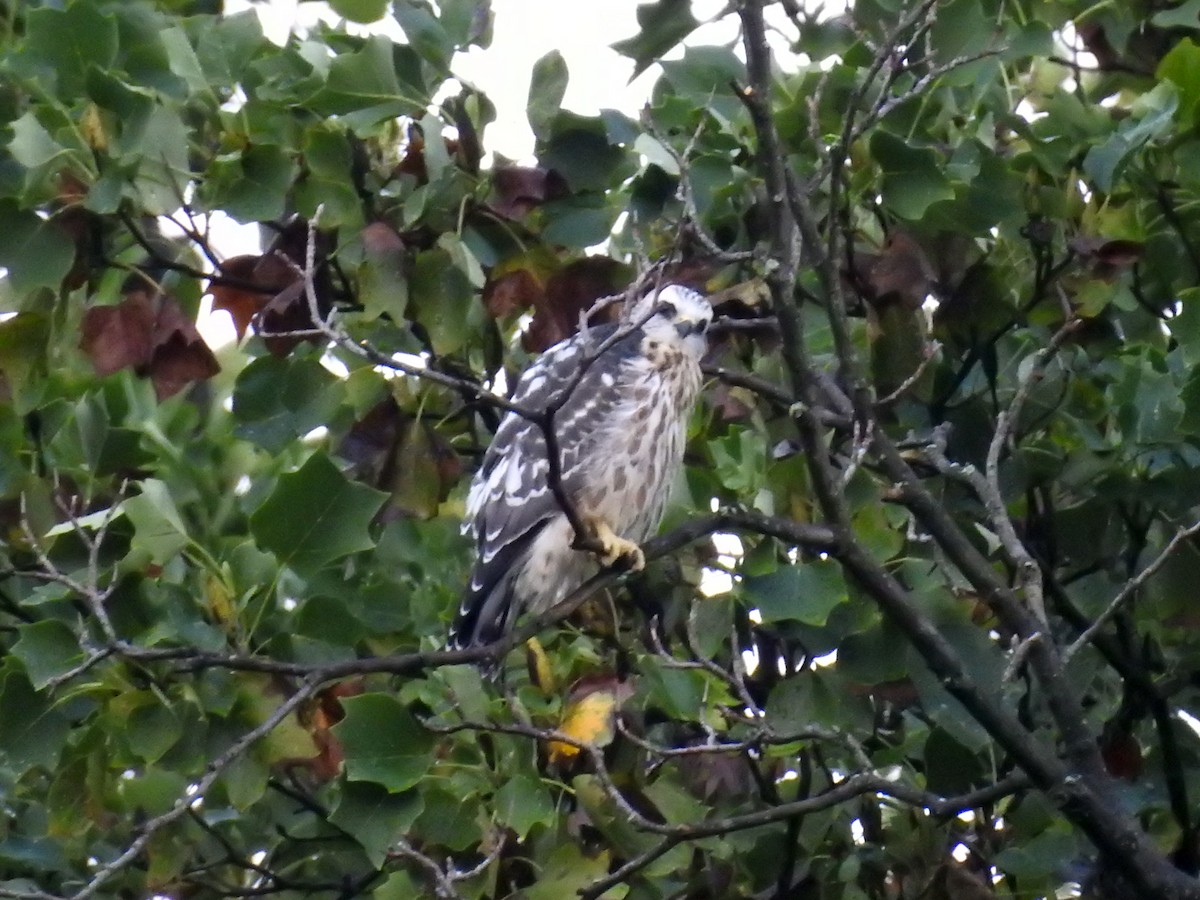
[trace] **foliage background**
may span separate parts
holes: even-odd
[[[0,896],[507,896],[903,898],[1198,896],[1195,589],[1200,560],[1193,538],[1200,436],[1199,246],[1200,2],[856,1],[843,17],[819,17],[788,1],[769,10],[791,49],[772,66],[760,0],[730,4],[743,39],[655,63],[699,25],[684,0],[647,3],[621,53],[662,71],[642,117],[560,109],[568,71],[557,53],[533,66],[528,117],[538,142],[536,168],[487,157],[488,96],[453,77],[456,52],[489,41],[488,0],[341,0],[330,5],[356,23],[395,17],[407,42],[324,27],[273,45],[252,13],[223,16],[219,0],[0,2],[0,304],[0,520]],[[441,650],[469,558],[457,529],[467,477],[504,408],[497,394],[531,355],[571,332],[596,299],[665,277],[705,288],[720,314],[678,500],[645,578],[604,574],[517,640],[467,653]],[[206,236],[213,212],[262,226],[266,252],[221,260]],[[193,324],[204,293],[234,317],[242,342],[213,352]],[[502,678],[486,681],[473,663],[501,659]]]

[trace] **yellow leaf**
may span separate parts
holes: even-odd
[[[590,680],[576,686],[565,708],[558,730],[563,734],[580,742],[601,747],[607,746],[614,738],[615,714],[619,704],[629,693],[615,677],[605,677],[598,680]],[[559,741],[551,741],[549,747],[549,758],[552,763],[573,759],[580,751],[578,747]]]
[[[530,638],[526,643],[526,663],[532,683],[547,697],[557,692],[557,683],[551,663],[543,647],[537,638]]]
[[[93,103],[89,103],[85,110],[79,126],[85,140],[92,149],[102,151],[108,148],[109,140],[98,107]]]
[[[209,575],[206,581],[205,590],[207,602],[214,619],[228,630],[236,624],[236,612],[233,605],[232,593],[224,581],[216,575]]]

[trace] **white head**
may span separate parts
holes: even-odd
[[[680,347],[698,360],[704,353],[706,348],[705,333],[712,319],[713,311],[707,299],[700,293],[678,285],[666,285],[656,292],[646,296],[635,307],[632,318],[634,322],[644,322],[642,328],[649,337]]]

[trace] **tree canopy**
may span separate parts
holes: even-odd
[[[1195,590],[1200,580],[1200,0],[855,0],[835,16],[794,1],[736,0],[719,13],[739,30],[732,46],[686,40],[703,24],[687,0],[649,1],[619,51],[658,76],[642,115],[562,109],[569,68],[557,52],[532,63],[528,109],[538,163],[523,166],[488,153],[495,110],[483,87],[455,76],[456,54],[489,43],[493,17],[520,13],[490,0],[330,0],[349,23],[394,19],[404,37],[324,25],[273,44],[253,11],[224,15],[220,0],[0,0],[0,830],[0,897],[793,898],[1200,898],[1200,647]],[[476,650],[445,649],[471,554],[459,531],[467,482],[507,405],[504,392],[533,354],[620,308],[613,300],[665,281],[704,289],[718,313],[680,485],[645,574],[606,571],[509,638]],[[259,226],[263,250],[224,259],[210,237],[221,218]],[[211,348],[196,325],[204,303],[232,316],[238,342]]]

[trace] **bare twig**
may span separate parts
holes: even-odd
[[[193,804],[201,801],[225,771],[255,743],[269,733],[319,690],[322,682],[319,678],[310,678],[303,683],[294,694],[287,698],[259,725],[244,734],[208,764],[204,774],[195,785],[195,790],[177,800],[171,809],[142,823],[137,836],[121,853],[96,870],[88,884],[71,896],[69,900],[86,900],[97,895],[116,874],[135,860],[159,831],[186,815]]]
[[[1093,640],[1096,635],[1120,610],[1153,575],[1162,568],[1180,546],[1200,532],[1200,520],[1184,529],[1179,530],[1157,556],[1135,576],[1126,583],[1105,609],[1076,639],[1062,654],[1064,666],[1085,646]]]
[[[1008,408],[999,414],[986,459],[986,476],[982,479],[973,477],[972,481],[980,495],[1001,545],[1013,563],[1027,603],[1044,627],[1047,621],[1040,566],[1018,536],[1005,504],[1000,483],[999,468],[1000,455],[1008,440],[1009,435],[1035,385],[1040,381],[1045,365],[1056,355],[1063,344],[1080,326],[1081,321],[1072,319],[1065,323],[1055,334],[1048,345],[1034,355],[1031,366],[1025,378],[1020,384]]]
[[[876,401],[876,407],[883,407],[893,404],[905,394],[921,379],[932,364],[936,362],[942,348],[942,344],[935,340],[930,343],[925,349],[925,356],[913,372],[894,390]]]

